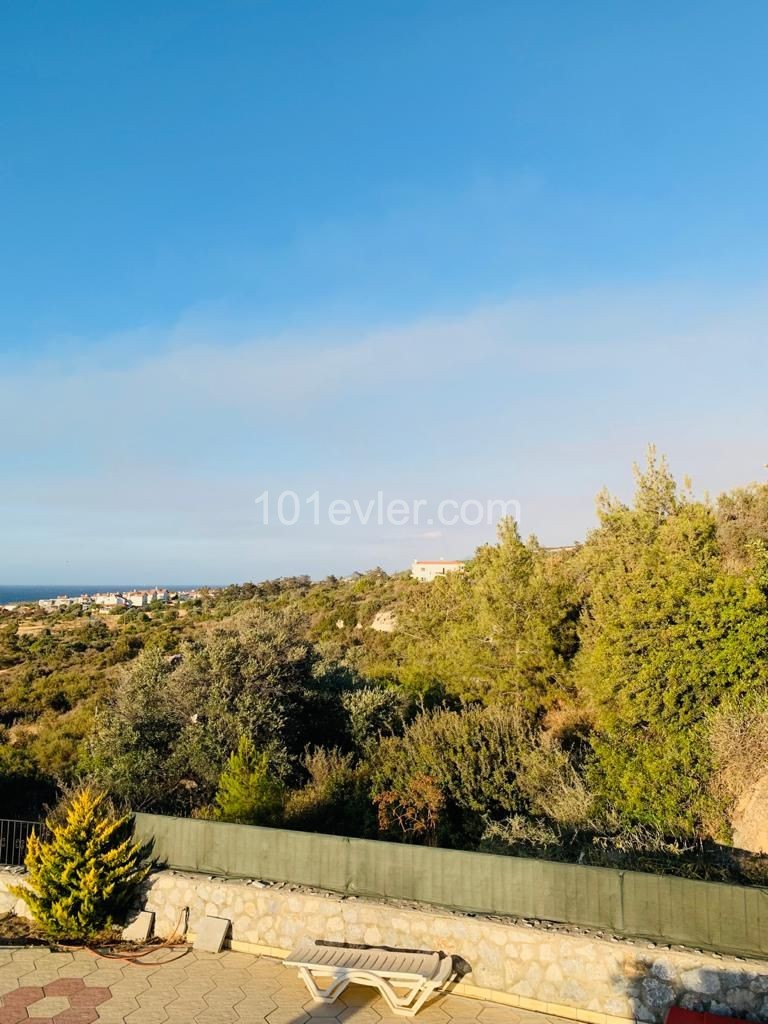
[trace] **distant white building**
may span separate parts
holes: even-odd
[[[125,607],[129,606],[128,600],[120,593],[102,593],[93,595],[93,600],[96,605],[100,607],[107,608]]]
[[[131,607],[143,607],[147,605],[149,599],[146,591],[132,591],[130,592],[126,592],[124,596]]]
[[[436,561],[432,560],[416,560],[412,563],[411,572],[412,578],[425,582],[431,582],[439,576],[443,576],[451,572],[463,571],[465,563],[457,560],[451,561],[440,560]]]
[[[51,612],[66,608],[76,603],[80,603],[81,598],[75,598],[63,595],[49,599],[42,599],[38,601],[39,607],[47,612]]]

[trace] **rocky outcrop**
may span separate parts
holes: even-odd
[[[370,628],[376,631],[390,633],[395,631],[397,622],[397,617],[395,612],[391,610],[380,610],[374,617],[371,623]]]

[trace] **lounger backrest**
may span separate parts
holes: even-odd
[[[284,962],[300,966],[312,965],[341,970],[366,971],[390,975],[409,975],[431,979],[436,975],[440,967],[440,957],[438,953],[426,953],[391,950],[376,947],[358,948],[323,944],[308,940],[300,945]]]

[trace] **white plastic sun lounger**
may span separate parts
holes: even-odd
[[[410,952],[373,947],[349,947],[306,940],[282,962],[287,966],[295,966],[313,998],[321,1003],[333,1003],[351,982],[378,988],[394,1013],[403,1016],[414,1016],[429,996],[443,988],[453,976],[453,962],[451,957],[433,953]],[[320,989],[316,979],[328,979],[325,987]]]

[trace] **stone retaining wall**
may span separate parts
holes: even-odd
[[[670,1004],[768,1021],[768,963],[668,947],[565,928],[468,915],[396,903],[341,896],[280,885],[213,878],[164,870],[151,877],[145,908],[156,912],[156,934],[167,936],[184,923],[188,907],[190,932],[204,914],[232,920],[232,947],[282,957],[303,938],[409,948],[438,949],[462,958],[465,972],[457,989],[465,994],[557,1015],[591,1024],[619,1024],[628,1020],[660,1024]],[[19,875],[0,871],[0,910],[24,910],[6,889]]]
[[[10,887],[24,882],[24,873],[22,869],[16,869],[0,868],[0,915],[11,912],[19,916],[27,916],[28,912],[25,903],[10,892]]]

